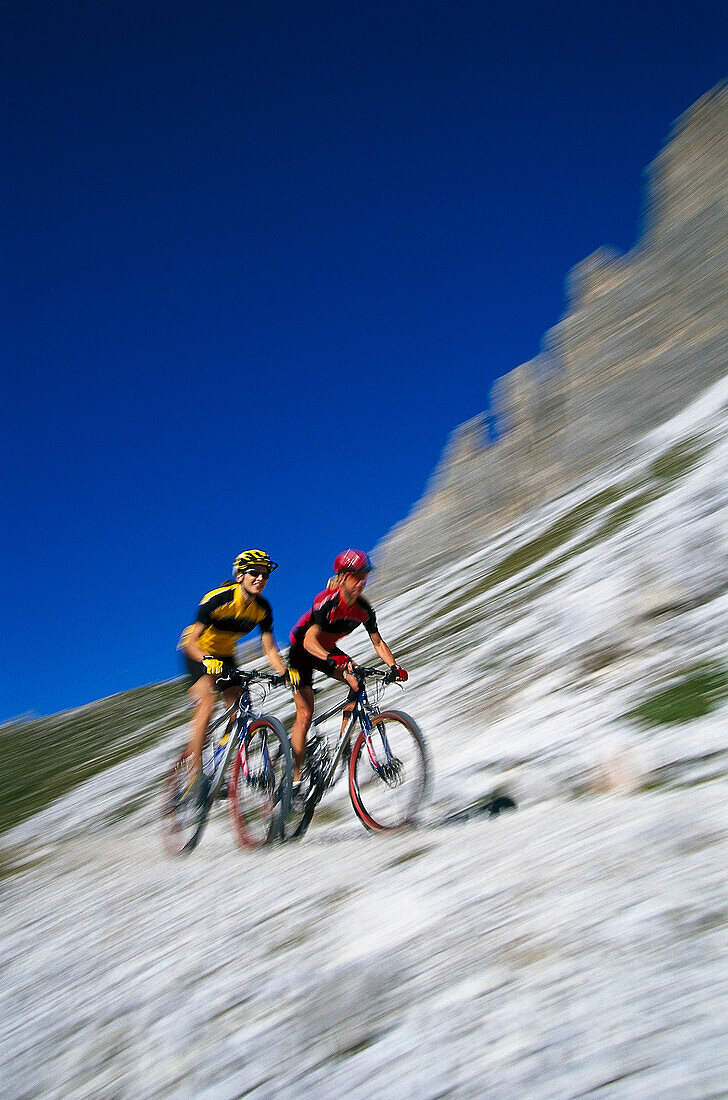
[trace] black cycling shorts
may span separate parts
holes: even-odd
[[[316,670],[332,677],[332,671],[325,660],[316,657],[307,651],[303,646],[294,643],[290,648],[288,656],[289,667],[298,671],[300,678],[300,686],[312,686],[313,671]],[[343,653],[335,647],[331,651],[331,655]]]

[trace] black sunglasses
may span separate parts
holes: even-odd
[[[270,576],[269,571],[254,568],[250,568],[245,570],[246,574],[254,578],[262,578],[266,579]]]

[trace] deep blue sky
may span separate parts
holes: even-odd
[[[348,544],[372,548],[418,499],[453,427],[487,408],[492,380],[538,353],[542,336],[564,311],[563,281],[570,268],[603,243],[627,251],[641,231],[644,174],[679,115],[726,74],[728,14],[724,3],[642,2],[490,3],[473,0],[279,0],[20,3],[0,3],[2,282],[3,605],[6,612],[0,718],[59,710],[178,673],[176,641],[204,593],[228,577],[232,556],[246,546],[264,546],[281,564],[267,588],[279,643],[327,579],[333,554]]]

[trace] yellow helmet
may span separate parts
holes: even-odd
[[[258,549],[249,549],[239,554],[235,559],[233,565],[233,576],[243,572],[248,568],[252,566],[261,566],[266,568],[271,572],[277,568],[277,563],[272,561],[265,551]]]

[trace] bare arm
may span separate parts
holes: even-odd
[[[187,628],[185,641],[182,648],[186,655],[192,660],[201,663],[203,659],[206,655],[197,643],[197,639],[201,636],[205,628],[204,624],[196,622]]]
[[[305,632],[303,644],[305,649],[314,656],[326,662],[331,655],[323,646],[320,641],[321,628],[314,624]],[[344,669],[331,669],[329,673],[334,679],[344,679],[353,690],[357,690],[359,685],[352,673],[353,663],[350,659]]]
[[[271,667],[280,675],[286,674],[286,667],[282,659],[273,635],[271,632],[263,632],[261,635],[261,647],[263,653]]]
[[[320,642],[321,627],[312,624],[307,630],[303,640],[303,645],[306,651],[318,658],[325,661],[330,655]]]
[[[395,659],[390,649],[379,633],[374,633],[369,636],[376,653],[387,666],[390,667],[396,664]]]

